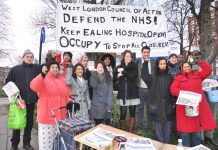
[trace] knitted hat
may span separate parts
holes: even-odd
[[[28,49],[26,49],[23,54],[22,57],[22,59],[25,55],[29,54],[33,55],[34,58],[34,54]]]
[[[175,58],[179,57],[175,54],[173,53],[169,55],[169,59],[172,57],[177,57]]]

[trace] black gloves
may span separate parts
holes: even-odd
[[[75,102],[69,102],[67,105],[67,110],[68,110],[70,114],[75,113],[80,110],[80,104]],[[73,105],[74,107],[74,113],[73,110]]]
[[[46,74],[42,72],[41,71],[41,75],[44,79],[46,75]]]
[[[74,113],[75,113],[80,110],[80,104],[75,102],[74,105]]]

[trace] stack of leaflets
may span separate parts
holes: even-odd
[[[125,150],[155,150],[155,149],[151,141],[151,139],[147,138],[127,138],[127,141],[125,145]]]
[[[105,149],[111,146],[112,144],[113,139],[117,136],[125,136],[121,134],[117,134],[113,132],[101,128],[97,128],[95,129],[89,133],[82,136],[81,139],[83,142],[88,143],[89,143],[100,149]],[[155,149],[151,141],[151,139],[147,138],[127,138],[127,142],[120,143],[125,146],[123,146],[125,150],[155,150]]]
[[[82,137],[81,136],[81,140],[87,142],[85,143],[90,143],[95,146],[99,148],[103,148],[102,149],[111,145],[112,141],[114,138],[115,137],[119,135],[117,134],[101,128],[97,128],[95,129],[94,130],[87,134]]]
[[[200,144],[200,145],[193,147],[189,149],[186,150],[212,150],[210,148],[203,146],[205,145]]]

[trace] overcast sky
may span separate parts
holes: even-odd
[[[39,10],[42,5],[42,4],[41,0],[7,0],[7,2],[9,6],[11,9],[12,17],[13,35],[15,39],[14,43],[15,49],[17,49],[23,51],[23,50],[28,48],[33,50],[37,52],[38,51],[37,47],[39,46],[39,42],[34,35],[33,30],[30,25],[31,20],[30,16],[34,14],[36,11],[40,11]],[[151,5],[153,6],[161,4],[164,0],[152,0],[152,2],[151,4],[151,0],[149,0]]]
[[[4,1],[9,7],[11,11],[11,17],[12,15],[11,22],[11,28],[10,33],[12,42],[14,43],[10,46],[16,50],[16,51],[13,52],[13,55],[21,55],[24,50],[27,49],[31,49],[34,53],[36,58],[38,58],[39,48],[39,32],[36,37],[36,34],[32,28],[31,25],[31,17],[29,17],[38,11],[40,11],[40,9],[44,4],[40,1],[42,0],[4,0]],[[159,5],[165,1],[166,0],[149,0],[150,4],[154,7]],[[55,43],[48,43],[50,44],[44,44],[42,49],[46,50],[55,48]],[[0,0],[2,2],[3,0]]]

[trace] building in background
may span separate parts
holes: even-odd
[[[199,33],[199,27],[197,23],[197,19],[193,16],[190,16],[188,19],[188,32],[189,32],[190,52],[196,50],[200,50],[199,45],[200,36]],[[210,40],[216,40],[218,38],[217,35],[216,26],[218,26],[218,10],[217,12],[214,8],[212,9],[211,10],[212,27],[212,39]],[[218,73],[218,58],[216,58],[212,65],[213,65],[213,74],[217,75]],[[214,5],[215,5],[215,8],[218,8],[218,1],[216,1]]]

